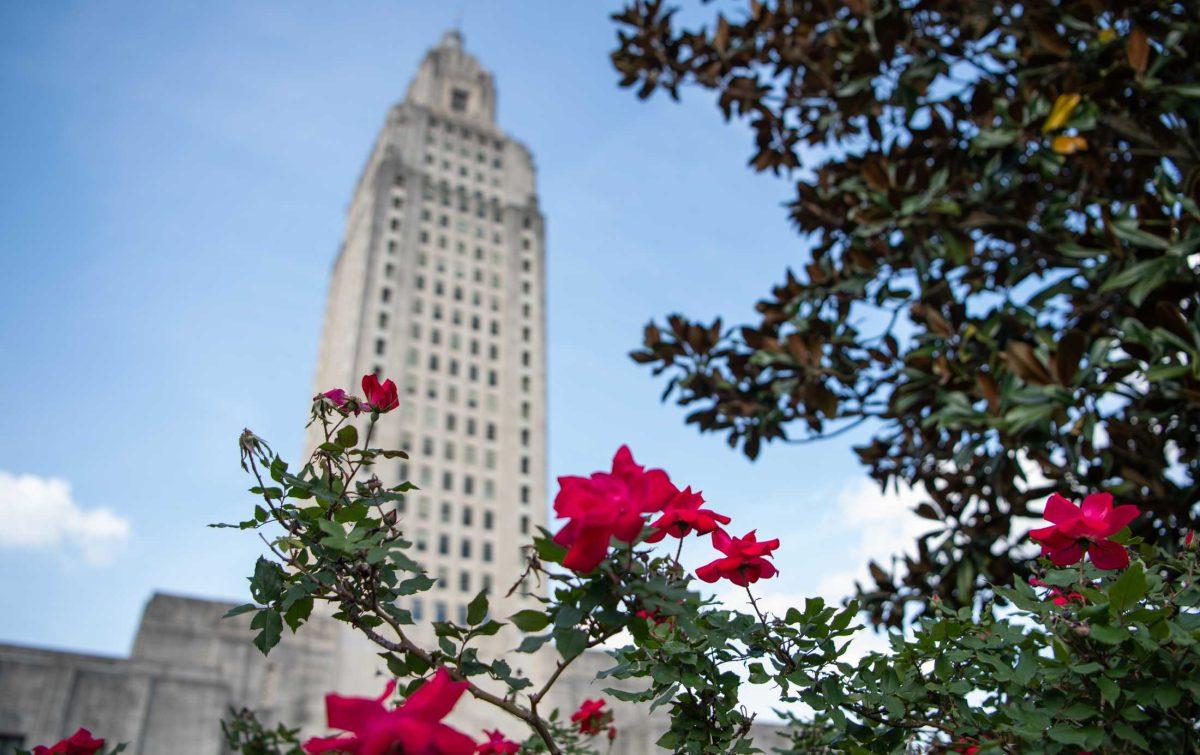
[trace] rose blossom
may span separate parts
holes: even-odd
[[[85,728],[79,728],[75,733],[48,748],[44,746],[37,746],[33,748],[32,755],[93,755],[104,747],[106,740],[94,738],[89,730]]]
[[[396,385],[392,380],[388,379],[381,384],[377,376],[373,374],[368,374],[363,376],[361,383],[366,405],[374,412],[385,413],[394,409],[398,406],[398,393]]]
[[[665,472],[658,469],[646,470],[635,462],[627,446],[622,446],[615,455],[611,472],[597,472],[588,477],[567,476],[559,478],[560,490],[554,501],[556,516],[570,520],[553,538],[555,543],[569,548],[563,566],[581,573],[591,571],[605,558],[611,537],[630,543],[638,537],[644,525],[644,514],[658,511],[678,492]]]
[[[722,530],[717,530],[712,535],[712,544],[726,556],[696,569],[696,576],[703,581],[713,583],[722,578],[728,579],[736,585],[744,587],[760,579],[774,577],[777,573],[776,567],[764,558],[780,545],[778,539],[760,541],[756,540],[756,531],[752,531],[740,538],[732,538]]]
[[[661,516],[650,525],[657,530],[646,538],[646,542],[659,542],[667,536],[682,538],[692,532],[702,535],[711,533],[718,529],[720,525],[730,523],[730,517],[700,507],[705,503],[701,493],[693,493],[689,487],[673,496],[663,509]]]
[[[480,743],[476,751],[477,755],[513,755],[520,751],[520,745],[506,738],[499,730],[489,731],[485,730],[484,734],[488,736],[488,740],[484,742]]]
[[[591,735],[599,734],[611,722],[612,712],[605,709],[605,702],[602,698],[593,700],[585,700],[577,711],[572,715],[571,720],[578,725],[580,733]]]
[[[441,722],[468,687],[467,682],[454,682],[445,668],[439,668],[435,675],[396,708],[389,710],[382,703],[395,691],[396,681],[390,680],[379,698],[348,698],[334,694],[326,695],[327,723],[329,727],[349,732],[351,736],[340,736],[309,739],[303,746],[306,753],[345,752],[355,755],[384,755],[398,750],[406,755],[473,755],[477,744],[465,734]]]
[[[1030,537],[1042,546],[1042,555],[1048,557],[1053,564],[1062,567],[1069,566],[1082,560],[1089,553],[1093,564],[1102,569],[1118,569],[1129,565],[1129,557],[1125,546],[1107,539],[1124,528],[1141,513],[1134,505],[1113,506],[1113,497],[1106,493],[1089,494],[1078,507],[1061,495],[1052,494],[1047,502],[1043,516],[1052,525],[1029,532]]]

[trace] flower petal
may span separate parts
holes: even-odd
[[[592,528],[582,528],[563,561],[563,565],[567,568],[580,573],[590,572],[598,566],[607,553],[610,536],[606,529]]]
[[[1044,509],[1043,519],[1058,524],[1065,524],[1078,519],[1081,515],[1081,510],[1063,496],[1056,493],[1050,496]]]
[[[311,755],[328,752],[340,752],[354,755],[358,754],[358,739],[351,737],[314,737],[304,742],[302,746],[305,752]]]
[[[439,668],[434,677],[409,696],[398,710],[402,711],[405,715],[428,721],[439,721],[451,711],[468,686],[466,681],[455,682],[445,668]]]
[[[1091,545],[1088,549],[1093,564],[1098,568],[1107,570],[1118,569],[1128,566],[1130,561],[1127,549],[1121,544],[1108,540],[1104,540]]]
[[[1141,512],[1139,508],[1133,505],[1126,504],[1114,508],[1108,513],[1106,525],[1103,532],[1096,533],[1098,537],[1105,538],[1110,537],[1123,529],[1139,516]]]
[[[1061,567],[1069,566],[1079,562],[1084,557],[1084,548],[1076,541],[1069,544],[1064,547],[1053,550],[1047,554],[1052,563]]]

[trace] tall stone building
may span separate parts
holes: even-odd
[[[375,429],[379,445],[407,450],[412,460],[376,471],[386,484],[410,480],[421,489],[403,502],[401,513],[420,560],[439,583],[432,593],[413,599],[410,608],[416,620],[462,619],[467,601],[482,588],[501,596],[521,573],[525,558],[518,548],[546,517],[546,408],[544,312],[544,219],[539,208],[531,153],[496,126],[496,90],[492,75],[464,50],[460,33],[451,31],[424,57],[403,101],[392,107],[361,174],[348,208],[345,234],[333,268],[316,373],[318,391],[340,386],[355,389],[360,376],[371,372],[394,379],[400,388],[399,416],[387,415]],[[322,441],[313,427],[308,448]]]

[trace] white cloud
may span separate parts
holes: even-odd
[[[129,521],[107,508],[84,509],[73,500],[69,483],[61,479],[15,474],[0,471],[0,548],[73,550],[89,565],[102,565],[110,562],[132,533]],[[73,559],[75,554],[63,554]]]
[[[902,487],[898,490],[881,491],[877,483],[866,478],[849,481],[837,496],[834,521],[831,525],[830,537],[853,543],[849,549],[849,559],[854,565],[851,569],[830,572],[822,576],[816,591],[828,601],[839,601],[853,593],[855,580],[871,585],[867,565],[872,559],[888,569],[893,557],[912,547],[919,536],[937,527],[936,523],[917,516],[912,509],[924,499],[921,493],[909,487]]]

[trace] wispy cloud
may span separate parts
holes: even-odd
[[[908,487],[882,492],[876,482],[866,478],[848,481],[836,498],[836,519],[830,527],[842,530],[838,535],[848,544],[853,568],[823,574],[818,586],[818,593],[830,601],[837,601],[852,594],[856,580],[869,584],[868,562],[874,560],[887,568],[892,558],[913,547],[917,537],[937,527],[935,523],[917,516],[912,510],[923,498],[920,492]]]
[[[131,523],[110,509],[101,507],[85,509],[74,501],[69,483],[62,479],[23,475],[0,471],[0,549],[59,550],[70,560],[77,556],[90,565],[109,564],[131,535]]]

